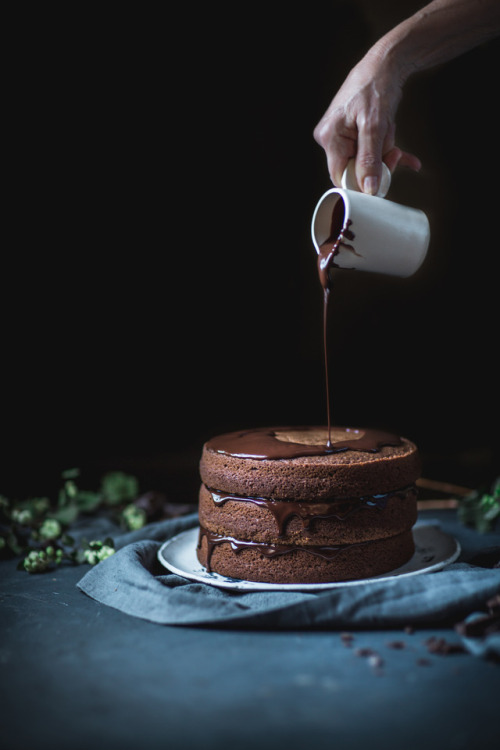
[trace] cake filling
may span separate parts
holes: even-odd
[[[208,572],[212,572],[211,565],[211,559],[214,548],[220,544],[229,543],[234,552],[238,553],[246,549],[251,549],[255,550],[264,557],[271,558],[293,553],[299,551],[303,551],[326,560],[330,561],[341,552],[351,548],[365,546],[372,543],[368,541],[358,542],[343,545],[327,546],[303,545],[299,546],[290,544],[275,544],[238,540],[230,536],[223,536],[210,531],[200,525],[198,548],[201,549],[202,539],[205,538],[207,543],[207,553],[206,568]]]
[[[342,522],[355,513],[365,509],[376,509],[381,511],[385,509],[390,498],[397,497],[404,499],[417,495],[417,490],[415,484],[400,490],[357,498],[352,498],[337,500],[333,502],[311,503],[289,500],[275,500],[263,497],[247,497],[231,493],[226,493],[208,488],[215,506],[221,506],[230,501],[252,503],[268,510],[273,516],[277,525],[279,536],[283,536],[289,519],[293,517],[299,518],[304,528],[308,528],[314,519],[326,519],[333,518]]]

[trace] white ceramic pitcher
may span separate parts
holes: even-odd
[[[404,277],[410,276],[416,272],[426,257],[430,239],[430,228],[428,220],[423,211],[394,203],[384,198],[390,185],[390,172],[385,164],[380,190],[376,196],[365,194],[359,190],[354,174],[354,160],[351,160],[343,175],[342,188],[332,188],[321,197],[314,211],[311,228],[313,241],[316,251],[320,254],[320,246],[332,235],[332,218],[335,212],[340,231],[345,234],[339,243],[335,253],[333,267],[360,270]]]

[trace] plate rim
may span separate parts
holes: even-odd
[[[199,562],[200,572],[183,570],[165,559],[165,549],[186,541],[188,537],[197,536],[199,531],[199,525],[183,531],[162,543],[157,553],[158,561],[169,571],[192,582],[203,583],[217,587],[248,592],[257,591],[299,591],[311,593],[339,588],[343,588],[393,580],[398,578],[414,576],[437,571],[456,561],[460,555],[462,550],[460,543],[455,537],[443,531],[437,523],[423,521],[416,523],[412,529],[415,541],[415,531],[417,535],[421,529],[431,529],[454,544],[454,552],[446,558],[430,565],[414,570],[403,570],[413,562],[417,550],[407,563],[392,571],[369,578],[344,581],[317,583],[271,583],[250,581],[222,576],[214,572],[209,572]]]

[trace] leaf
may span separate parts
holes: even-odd
[[[73,557],[73,559],[76,564],[82,564],[86,562],[85,551],[85,549],[81,548],[74,550]]]
[[[136,498],[138,494],[138,484],[137,479],[133,476],[118,471],[108,473],[101,479],[101,489],[102,495],[106,504],[111,506],[130,501]]]
[[[45,497],[34,497],[36,498],[31,498],[22,505],[27,509],[29,509],[34,517],[38,517],[42,516],[49,510],[50,506],[50,502],[49,498]]]
[[[75,479],[80,476],[80,470],[77,468],[71,468],[73,469],[69,469],[62,472],[62,478],[66,480],[73,479]]]
[[[85,491],[79,491],[76,497],[76,502],[77,506],[81,512],[88,513],[92,512],[98,508],[102,501],[102,496],[99,492]]]
[[[470,493],[459,501],[457,516],[461,523],[472,527],[480,533],[486,533],[494,529],[496,519],[500,516],[500,478],[497,478],[491,487],[490,491],[486,488],[481,488]]]
[[[57,520],[62,524],[66,526],[74,522],[78,516],[79,512],[78,507],[74,501],[72,504],[68,504],[64,506],[59,508],[52,512],[51,516]]]
[[[68,498],[64,488],[59,489],[58,498],[58,507],[62,508],[68,504]]]
[[[484,518],[488,521],[493,521],[498,517],[500,516],[500,504],[499,504],[491,506],[489,509],[486,510],[484,514]]]

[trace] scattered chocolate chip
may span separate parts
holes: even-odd
[[[414,628],[412,625],[408,625],[404,628],[404,632],[407,634],[413,634],[414,632]]]
[[[428,666],[431,664],[430,660],[425,658],[426,657],[421,657],[417,659],[417,662],[416,662],[418,666]]]
[[[353,634],[346,632],[340,633],[340,637],[345,646],[351,646],[354,639],[354,638]]]
[[[465,653],[465,649],[461,644],[450,642],[443,638],[438,638],[433,636],[425,641],[428,652],[441,655],[449,655],[459,653]]]
[[[494,596],[486,602],[486,605],[491,614],[493,614],[497,612],[500,613],[500,593]]]
[[[367,661],[371,668],[378,674],[382,674],[382,669],[384,662],[381,656],[377,652],[372,649],[367,647],[359,648],[355,649],[355,654],[360,657],[366,658]]]
[[[406,644],[402,641],[396,640],[387,643],[387,647],[397,650],[401,650],[405,648]]]
[[[455,625],[456,632],[465,637],[483,637],[495,633],[500,632],[500,610],[498,613],[486,614],[468,621],[464,621]]]

